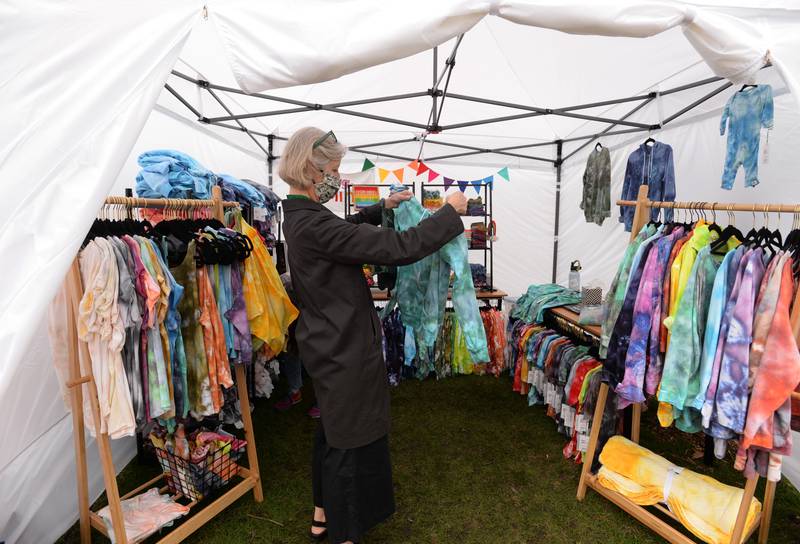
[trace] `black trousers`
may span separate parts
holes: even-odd
[[[315,433],[312,463],[312,481],[314,505],[325,509],[330,544],[338,544],[348,541],[359,542],[365,532],[394,514],[395,508],[388,440],[387,435],[365,446],[351,449],[336,449],[327,444],[321,423]]]

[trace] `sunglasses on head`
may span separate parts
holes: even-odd
[[[339,143],[333,131],[331,130],[326,133],[315,141],[311,149],[315,149],[324,143],[329,137],[333,138],[333,141]]]

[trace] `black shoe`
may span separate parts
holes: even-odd
[[[327,526],[326,522],[322,522],[318,521],[312,519],[312,527],[319,528],[323,528],[327,529],[319,533],[315,533],[310,530],[309,535],[313,541],[320,542],[326,539],[328,535]]]

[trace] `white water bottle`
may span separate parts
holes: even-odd
[[[576,291],[580,291],[580,274],[581,266],[579,261],[576,260],[571,263],[569,277],[568,285],[569,289]]]

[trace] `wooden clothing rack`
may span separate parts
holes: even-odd
[[[591,466],[595,457],[599,436],[600,424],[592,424],[589,443],[584,459],[577,494],[579,502],[585,497],[587,487],[592,489],[621,508],[633,517],[673,544],[692,544],[697,542],[679,531],[644,507],[636,504],[626,497],[599,484],[596,475],[591,473]],[[618,206],[636,206],[631,233],[631,241],[635,238],[641,229],[649,220],[651,208],[661,208],[694,210],[794,213],[800,212],[800,206],[760,204],[726,204],[702,202],[670,202],[650,201],[647,197],[648,186],[639,187],[637,201],[617,201]],[[767,481],[761,512],[749,532],[745,534],[744,529],[749,506],[760,476],[756,475],[746,479],[743,495],[731,539],[732,543],[739,544],[747,541],[755,531],[759,529],[758,544],[767,543],[777,482]],[[601,383],[592,422],[601,421],[608,398],[609,387],[607,383]],[[632,408],[631,441],[638,443],[640,438],[642,403],[633,403]],[[791,323],[796,338],[800,341],[800,290],[795,296],[791,316]],[[669,510],[657,503],[653,508],[672,519],[677,519]],[[793,392],[792,399],[800,399],[800,394]]]
[[[77,304],[68,315],[69,379],[66,384],[70,392],[79,504],[81,544],[90,544],[92,526],[107,537],[108,531],[102,517],[90,510],[84,429],[83,395],[88,393],[95,429],[99,431],[101,424],[99,401],[93,374],[90,366],[85,374],[81,375],[79,351],[88,360],[88,345],[79,340],[77,332]],[[252,490],[256,502],[263,502],[263,497],[244,365],[235,365],[236,383],[241,409],[249,468],[239,466],[237,475],[240,480],[212,502],[203,506],[188,519],[159,540],[159,544],[174,544],[182,541],[242,496]],[[96,432],[96,439],[100,455],[107,498],[116,542],[120,544],[128,544],[121,505],[121,501],[131,497],[155,485],[165,477],[163,473],[124,495],[120,496],[108,433]],[[129,208],[162,208],[166,210],[199,209],[210,209],[214,218],[224,221],[224,209],[238,207],[238,203],[222,201],[220,188],[214,186],[211,200],[145,199],[126,197],[108,197],[106,205],[120,205]],[[77,258],[68,273],[80,286],[81,278]],[[193,500],[188,506],[193,509],[198,506],[198,502]],[[167,491],[167,486],[161,486],[160,493]],[[87,386],[84,393],[83,384]]]

